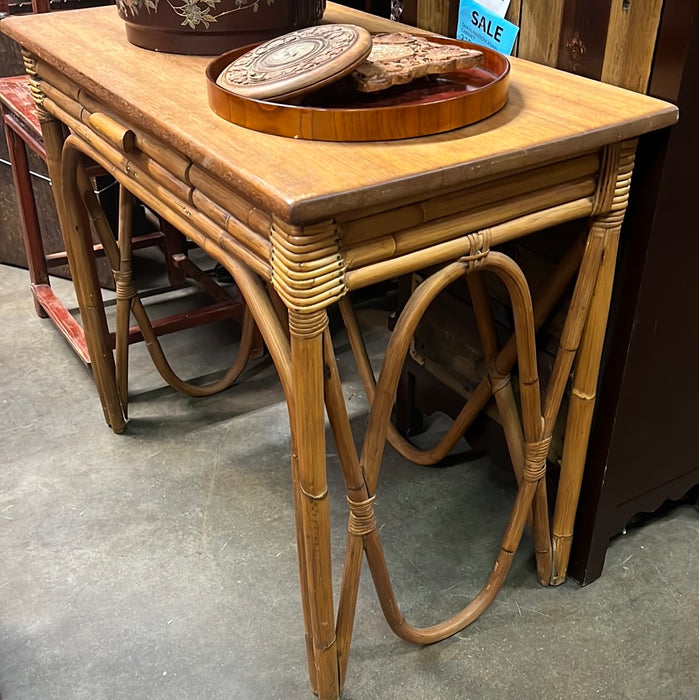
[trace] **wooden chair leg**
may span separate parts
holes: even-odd
[[[166,271],[169,283],[173,286],[177,286],[185,283],[187,276],[182,267],[176,263],[177,256],[186,256],[187,252],[187,246],[186,237],[162,217],[158,217],[160,230],[164,237],[163,254],[164,254]]]
[[[13,125],[11,115],[3,115],[4,128],[12,170],[14,183],[17,199],[20,222],[31,285],[49,285],[49,278],[44,248],[33,190],[26,146],[24,141],[17,133]],[[35,297],[34,302],[37,314],[41,317],[49,316]]]

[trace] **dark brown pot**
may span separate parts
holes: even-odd
[[[216,55],[244,45],[266,40],[320,22],[325,8],[325,0],[117,0],[118,13],[125,20],[127,37],[130,42],[139,46],[157,51],[184,54]]]

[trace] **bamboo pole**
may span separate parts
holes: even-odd
[[[255,229],[249,229],[249,235],[244,237],[240,236],[239,229],[240,222],[227,211],[199,190],[195,188],[192,193],[192,204],[222,229],[242,241],[256,255],[262,259],[269,259],[271,255],[271,245],[267,237],[260,235],[255,235]]]
[[[88,125],[119,150],[128,153],[135,149],[136,141],[135,133],[108,115],[100,112],[96,112],[88,115],[86,120]]]
[[[336,625],[340,691],[344,684],[349,657],[364,547],[364,533],[374,528],[376,524],[373,515],[374,498],[369,495],[352,435],[330,332],[327,328],[324,333],[325,375],[325,403],[342,469],[350,512],[350,518]],[[358,526],[356,513],[365,512],[363,526]]]
[[[603,203],[598,210],[599,216],[592,223],[591,236],[600,236],[604,246],[603,257],[575,364],[566,428],[566,437],[561,467],[561,476],[553,523],[554,565],[552,585],[564,583],[566,574],[576,513],[596,395],[596,389],[614,276],[619,235],[627,206],[630,181],[633,170],[636,140],[607,148],[608,159],[616,163],[616,170],[600,187],[600,199]]]
[[[495,398],[512,464],[518,483],[521,481],[524,462],[524,446],[520,420],[512,388],[510,374],[499,375],[497,371],[496,361],[499,350],[490,301],[483,277],[483,273],[475,272],[467,276],[468,287],[475,314],[479,335],[490,380],[492,393]]]
[[[259,246],[259,235],[250,231],[243,223],[238,221],[231,215],[226,222],[226,227],[224,231],[202,212],[192,207],[193,191],[189,184],[178,181],[174,175],[165,170],[142,154],[134,154],[128,158],[108,142],[102,139],[83,123],[67,112],[51,98],[44,102],[47,109],[74,132],[85,144],[83,150],[90,150],[90,157],[123,184],[127,183],[130,190],[142,201],[151,200],[153,210],[164,205],[176,210],[178,216],[198,223],[196,243],[203,248],[214,248],[211,244],[200,243],[203,234],[245,260],[251,268],[266,277],[270,276],[268,258],[255,253],[267,251]],[[158,175],[158,179],[153,178],[154,174]]]
[[[255,256],[244,244],[230,236],[202,213],[192,208],[171,193],[163,190],[143,172],[137,172],[135,178],[115,166],[110,156],[118,158],[118,153],[109,149],[103,142],[99,149],[81,138],[77,132],[70,136],[75,144],[75,139],[79,137],[81,150],[129,189],[134,195],[180,230],[186,227],[189,232],[187,236],[206,252],[211,255],[219,246],[243,260],[252,269],[266,279],[271,279],[271,270],[268,263]]]
[[[418,251],[397,257],[393,259],[370,264],[358,269],[348,269],[344,279],[348,291],[359,289],[389,278],[405,274],[450,260],[456,259],[460,256],[468,253],[470,246],[468,237],[462,234],[452,240],[432,246],[422,251]],[[589,216],[592,212],[594,203],[592,197],[585,197],[578,200],[537,212],[491,227],[491,244],[495,246],[554,225]]]
[[[501,375],[497,372],[496,363],[498,348],[495,326],[490,306],[490,300],[481,273],[474,272],[467,277],[471,297],[491,383],[492,392],[495,399],[514,471],[519,485],[524,477],[525,459],[525,446],[520,417],[513,392],[510,374]],[[551,565],[551,545],[548,524],[548,507],[545,484],[543,478],[538,484],[535,492],[533,510],[528,519],[534,535],[534,545],[539,579],[548,581]]]
[[[299,473],[298,454],[295,444],[295,437],[292,432],[291,455],[291,461],[295,517],[295,526],[301,600],[304,623],[304,633],[310,686],[313,693],[318,695],[318,682],[315,658],[315,653],[309,586],[309,581],[307,569],[307,561],[306,542],[303,521],[303,495],[301,490]],[[293,412],[291,404],[287,398],[290,420]]]
[[[423,248],[445,242],[458,236],[464,231],[474,231],[519,219],[529,214],[568,203],[595,194],[596,179],[591,176],[580,180],[566,182],[538,191],[503,199],[477,207],[469,207],[467,212],[429,221],[382,238],[376,237],[369,242],[354,246],[345,238],[344,242],[346,249],[345,258],[348,269],[354,269],[369,264],[375,264],[394,256],[401,256],[416,252],[421,253]]]
[[[79,153],[71,151],[63,158],[64,135],[63,126],[47,108],[47,101],[37,70],[39,63],[36,57],[23,49],[23,59],[29,79],[29,88],[37,107],[47,164],[61,229],[63,235],[77,297],[79,302],[92,369],[105,420],[115,433],[123,432],[126,425],[114,377],[114,365],[108,338],[108,331],[95,269],[89,228],[84,209],[76,198],[77,178],[81,166]],[[67,90],[73,90],[74,86],[67,81]]]
[[[536,168],[521,174],[492,181],[488,181],[435,196],[427,200],[398,203],[390,211],[369,209],[349,212],[338,218],[343,230],[343,239],[348,246],[354,247],[367,241],[415,227],[437,219],[460,214],[500,202],[513,197],[530,194],[568,182],[583,181],[595,177],[599,169],[599,153],[594,153],[563,162]]]
[[[81,153],[66,141],[61,162],[61,174],[58,182],[61,188],[61,227],[68,256],[79,304],[94,377],[107,422],[115,433],[120,433],[125,429],[126,423],[116,382],[114,361],[109,340],[99,286],[97,281],[89,229],[84,220],[84,210],[80,201],[76,199],[77,189],[77,173],[81,163]],[[45,141],[48,152],[54,148],[53,143]],[[58,122],[51,122],[59,128]],[[47,128],[45,136],[49,133]]]
[[[324,700],[333,700],[339,697],[339,674],[332,588],[328,491],[325,464],[323,357],[323,332],[327,324],[327,315],[323,312],[305,315],[290,310],[289,320],[291,335],[291,381],[294,400],[290,408],[290,417],[298,461],[298,476],[301,504],[311,625],[318,697]]]
[[[559,585],[565,581],[572,540],[573,528],[596,397],[596,387],[607,316],[617,249],[617,235],[612,234],[605,242],[604,257],[598,283],[576,363],[569,404],[558,496],[554,514],[553,537],[555,558],[552,585]]]
[[[119,262],[119,268],[113,270],[116,283],[116,341],[115,350],[116,378],[124,414],[128,418],[128,370],[129,348],[128,334],[131,310],[136,291],[133,285],[132,272],[132,254],[131,243],[132,237],[133,197],[123,186],[119,188],[119,228],[118,232]]]
[[[79,95],[81,91],[79,87],[56,68],[39,58],[35,58],[35,63],[36,73],[41,75],[41,82],[48,80],[51,84],[55,86],[63,93],[72,99],[77,101]]]
[[[467,277],[471,299],[474,307],[479,332],[491,383],[492,392],[495,399],[514,471],[519,485],[524,477],[525,457],[525,445],[521,425],[521,421],[512,387],[510,374],[501,375],[497,372],[496,363],[498,352],[498,346],[489,298],[481,273],[474,272]],[[548,506],[544,479],[537,484],[534,500],[533,510],[528,519],[534,535],[534,545],[539,579],[548,581],[551,567],[551,545],[548,524]]]
[[[534,483],[532,523],[537,570],[540,580],[549,581],[552,555],[545,476],[546,470],[546,460],[551,439],[542,416],[541,399],[536,358],[535,321],[528,284],[520,268],[509,258],[500,253],[492,253],[485,262],[486,269],[494,265],[497,273],[507,288],[511,301],[514,316],[520,390],[523,461],[522,465],[520,487],[526,482]],[[514,412],[514,397],[507,398],[507,390],[512,388],[508,386],[495,395],[504,393],[505,419],[512,424],[505,430],[513,435],[513,439],[518,439],[520,422]],[[493,376],[494,388],[500,377],[495,369]]]
[[[209,199],[227,211],[232,215],[264,238],[268,238],[271,227],[271,216],[232,191],[230,186],[223,183],[212,175],[196,165],[192,165],[188,175],[194,187]]]

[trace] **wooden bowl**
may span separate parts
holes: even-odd
[[[206,70],[208,99],[211,107],[218,115],[230,122],[255,130],[287,137],[331,141],[372,141],[401,139],[434,134],[462,127],[484,119],[498,111],[506,104],[510,77],[510,63],[505,56],[485,47],[442,37],[430,37],[431,41],[478,49],[484,53],[484,62],[481,66],[432,78],[420,79],[406,86],[395,87],[381,93],[363,94],[349,88],[343,81],[302,98],[299,104],[255,100],[228,92],[216,84],[218,76],[234,60],[254,47],[250,46],[233,50],[211,61]]]
[[[325,0],[116,0],[119,15],[125,21],[127,38],[133,44],[152,50],[182,54],[216,55],[240,46],[261,42],[297,29],[318,23],[322,18],[326,4]]]

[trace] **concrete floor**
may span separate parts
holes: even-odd
[[[26,271],[0,266],[0,386],[0,698],[7,700],[309,698],[297,576],[286,409],[273,367],[267,359],[253,363],[237,387],[208,399],[188,399],[166,388],[139,347],[133,348],[131,421],[125,434],[117,437],[104,424],[91,376],[49,322],[34,316]],[[611,542],[602,578],[584,589],[571,580],[557,589],[543,589],[536,581],[528,534],[496,603],[472,626],[441,644],[420,648],[397,640],[383,619],[366,569],[363,576],[353,645],[344,698],[540,699],[545,698],[675,699],[699,697],[699,512],[685,504]],[[513,494],[512,479],[484,459],[451,468],[431,469],[408,465],[387,449],[376,514],[398,596],[410,621],[427,625],[459,609],[484,581],[494,556]],[[224,368],[236,335],[221,327],[166,339],[186,377],[208,375]],[[333,549],[337,573],[343,557],[346,510],[334,448],[329,442]],[[341,332],[337,344],[348,407],[359,432],[368,410]],[[385,333],[385,312],[368,304],[360,312],[377,363]]]

